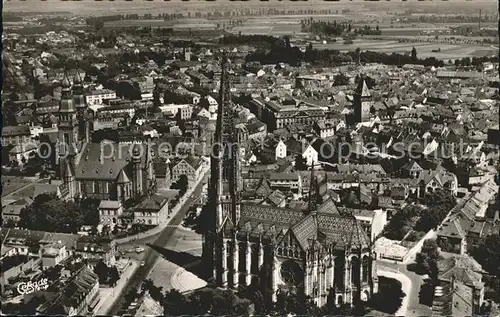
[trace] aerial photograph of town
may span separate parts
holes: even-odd
[[[3,0],[2,36],[1,283],[1,316],[86,316],[479,316],[500,317],[500,186],[499,2],[494,0],[392,1],[341,0],[337,1],[123,0],[109,1]]]

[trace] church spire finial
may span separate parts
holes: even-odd
[[[70,83],[67,71],[65,71],[64,74],[62,82],[62,85],[63,89],[69,89],[71,87],[71,83]]]

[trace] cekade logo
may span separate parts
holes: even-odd
[[[30,294],[36,291],[45,290],[48,288],[48,282],[47,278],[42,279],[42,280],[34,282],[31,281],[27,282],[22,282],[18,284],[17,289],[18,293],[22,295]]]

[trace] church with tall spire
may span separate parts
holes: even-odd
[[[238,138],[235,128],[235,106],[231,100],[230,92],[229,63],[227,55],[223,54],[219,104],[215,138],[219,147],[215,147],[211,157],[211,171],[207,204],[203,210],[204,219],[203,256],[204,266],[212,268],[211,277],[216,286],[237,290],[240,285],[258,287],[264,296],[275,301],[279,292],[299,292],[311,297],[319,307],[327,303],[337,305],[354,303],[358,300],[368,300],[378,289],[378,281],[375,266],[376,255],[369,237],[353,215],[341,215],[332,199],[324,201],[320,198],[320,188],[323,183],[311,172],[311,191],[307,211],[242,201],[241,171],[239,153],[235,142]]]

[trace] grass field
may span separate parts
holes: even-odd
[[[15,191],[30,183],[31,183],[31,181],[24,179],[20,177],[12,176],[2,176],[2,181],[1,179],[2,187],[2,196],[6,196]]]

